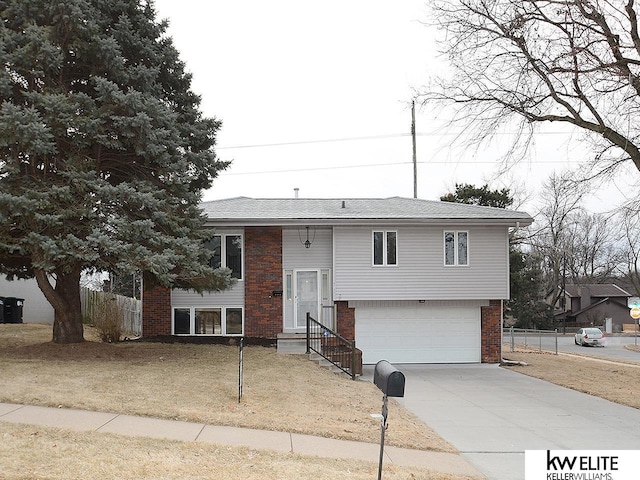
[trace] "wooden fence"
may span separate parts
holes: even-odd
[[[114,300],[123,316],[123,332],[132,336],[140,336],[142,332],[142,304],[141,300],[111,293],[91,290],[87,288],[81,288],[81,302],[83,318],[87,320],[94,318],[97,305],[106,300]]]

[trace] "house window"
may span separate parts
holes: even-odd
[[[241,308],[226,308],[225,327],[225,333],[228,335],[242,335],[243,331],[243,317]]]
[[[226,235],[225,252],[226,267],[232,270],[232,277],[238,279],[242,279],[242,237],[239,235]]]
[[[220,308],[195,308],[195,334],[222,334],[222,313]]]
[[[222,267],[222,262],[221,235],[215,235],[210,239],[205,241],[204,245],[206,249],[210,250],[212,253],[209,259],[209,266],[214,269]]]
[[[215,235],[204,243],[205,247],[213,253],[209,260],[209,265],[213,268],[225,267],[230,269],[232,278],[242,279],[242,235]]]
[[[174,332],[176,335],[181,334],[190,334],[190,308],[175,308],[174,311]]]
[[[323,303],[326,303],[330,301],[330,272],[327,270],[322,270],[321,276],[322,276],[321,286],[322,300]]]
[[[243,309],[239,307],[182,307],[173,309],[173,329],[175,335],[217,335],[226,336],[243,334]]]
[[[468,232],[464,231],[444,231],[444,251],[445,265],[456,266],[454,265],[463,266],[468,265]]]
[[[373,231],[373,265],[380,266],[393,266],[397,265],[397,231]]]
[[[291,302],[292,298],[292,273],[287,272],[286,275],[286,300]]]

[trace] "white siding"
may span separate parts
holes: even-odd
[[[332,229],[324,228],[325,229],[311,227],[309,233],[309,239],[313,242],[310,248],[305,248],[303,243],[306,239],[306,230],[303,226],[296,229],[283,229],[283,267],[285,270],[294,269],[307,269],[332,268]]]
[[[334,277],[335,300],[412,300],[507,299],[509,294],[508,249],[507,229],[503,227],[470,227],[466,225],[440,227],[434,226],[396,226],[392,224],[382,227],[375,227],[375,230],[397,230],[398,266],[372,266],[372,226],[334,227],[335,258]],[[444,230],[463,230],[469,232],[469,266],[444,266],[443,235]]]
[[[23,323],[54,323],[54,310],[50,303],[46,300],[45,296],[39,288],[35,279],[19,280],[8,281],[3,275],[0,279],[0,296],[21,298],[25,300],[23,308]]]
[[[441,309],[452,308],[475,308],[486,307],[490,305],[489,300],[455,300],[445,301],[431,300],[423,303],[412,301],[348,301],[349,308],[360,309],[386,309],[395,308],[400,309],[405,308],[409,305],[415,308],[437,308]]]
[[[230,305],[237,306],[244,306],[244,281],[238,281],[233,287],[221,292],[213,292],[209,293],[205,292],[202,294],[192,291],[174,289],[171,293],[171,302],[173,307],[189,307],[191,306],[200,307]]]

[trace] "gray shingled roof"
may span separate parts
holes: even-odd
[[[281,199],[257,199],[245,197],[234,198],[204,202],[201,206],[210,222],[218,224],[227,223],[254,225],[294,224],[312,220],[316,223],[331,224],[359,223],[389,220],[399,223],[435,223],[450,222],[483,223],[527,226],[534,220],[527,213],[510,210],[446,202],[397,197],[369,199],[356,198],[318,199],[295,198]]]
[[[565,286],[567,294],[571,297],[581,297],[581,289],[587,288],[591,298],[620,297],[631,297],[632,295],[621,288],[614,284],[593,284],[579,285],[569,284]]]

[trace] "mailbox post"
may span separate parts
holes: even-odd
[[[398,370],[385,360],[381,360],[376,364],[374,372],[374,383],[383,393],[383,402],[381,416],[381,438],[379,462],[378,480],[382,479],[382,469],[384,450],[385,432],[387,428],[388,404],[388,397],[404,397],[404,391],[405,379],[404,374]]]

